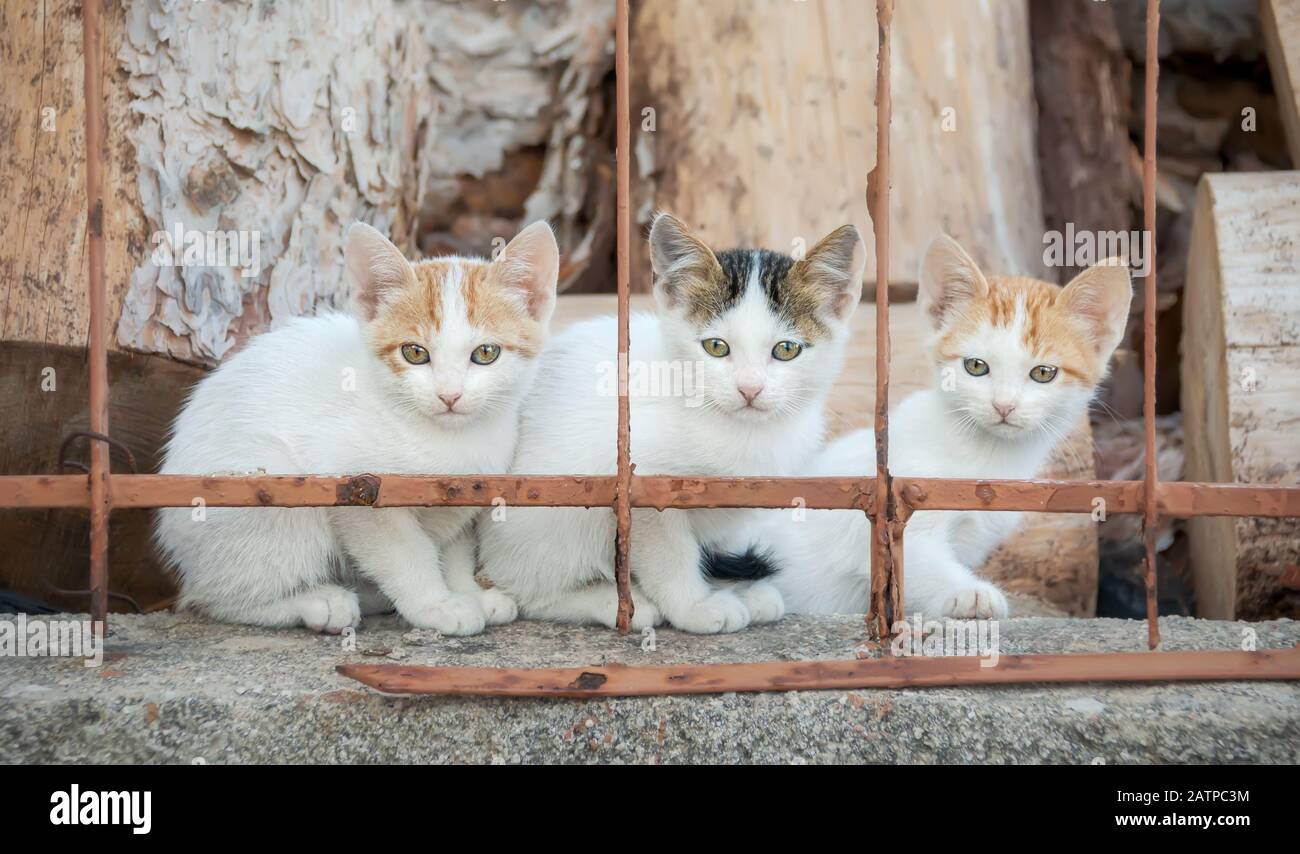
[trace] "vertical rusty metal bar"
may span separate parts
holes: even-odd
[[[104,245],[103,166],[104,138],[103,101],[101,0],[84,0],[83,5],[83,51],[85,120],[87,228],[87,280],[90,320],[87,345],[90,374],[89,430],[104,435],[108,433],[108,387],[106,325],[106,296],[104,276]],[[91,613],[96,632],[102,637],[106,630],[108,591],[107,555],[111,498],[109,488],[110,446],[103,441],[91,441],[90,446],[90,573]]]
[[[875,500],[872,520],[871,599],[868,620],[872,635],[878,639],[889,638],[891,621],[901,612],[901,566],[894,558],[893,548],[895,535],[901,547],[901,530],[894,532],[894,502],[888,469],[888,423],[890,351],[888,287],[889,267],[889,241],[890,125],[892,118],[890,71],[893,0],[877,0],[878,47],[876,93],[876,164],[868,177],[867,201],[872,221],[876,253],[876,391],[874,424],[877,463]]]
[[[1144,537],[1145,543],[1145,577],[1149,648],[1155,650],[1159,644],[1156,548],[1158,525],[1158,473],[1155,436],[1156,402],[1156,304],[1157,290],[1156,267],[1156,137],[1157,127],[1159,0],[1148,0],[1146,22],[1145,102],[1144,127],[1143,180],[1144,238],[1149,241],[1147,262],[1149,266],[1144,282],[1144,391],[1143,412],[1145,431]]]
[[[618,304],[618,409],[617,472],[614,507],[616,516],[615,577],[618,596],[617,627],[620,633],[627,634],[634,608],[630,592],[630,569],[629,562],[631,515],[630,417],[628,391],[630,242],[630,158],[629,19],[628,0],[616,0],[616,159],[617,163],[616,236]]]

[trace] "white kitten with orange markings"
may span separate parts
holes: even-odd
[[[348,232],[344,256],[353,287],[353,313],[300,318],[255,339],[198,384],[178,417],[160,471],[165,474],[211,474],[262,471],[269,474],[498,474],[506,472],[515,449],[520,401],[533,376],[554,306],[559,259],[555,237],[544,222],[521,231],[494,262],[454,257],[412,262],[373,228],[358,222]],[[517,607],[499,591],[481,589],[475,581],[474,508],[186,508],[159,511],[156,540],[179,573],[182,603],[225,621],[272,626],[302,625],[332,633],[357,624],[362,613],[392,609],[414,625],[462,636],[514,618]]]
[[[1034,477],[1085,413],[1124,330],[1132,293],[1128,267],[1112,260],[1086,270],[1063,288],[1034,279],[986,277],[955,241],[939,236],[927,250],[920,277],[919,303],[931,325],[935,387],[909,396],[890,416],[890,470],[895,475],[980,479],[1026,479]],[[1018,512],[926,511],[913,514],[904,532],[904,608],[933,617],[996,618],[1007,614],[1006,596],[974,573],[993,549],[1018,525]],[[771,547],[782,570],[774,579],[792,613],[862,613],[867,609],[870,589],[870,524],[859,511],[809,511],[801,522],[784,512],[768,514],[758,541]],[[840,438],[819,455],[809,476],[844,476],[875,472],[875,445],[872,431],[859,431]]]

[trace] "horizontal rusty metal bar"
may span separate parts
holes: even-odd
[[[1160,516],[1183,518],[1206,516],[1269,517],[1274,518],[1300,517],[1300,487],[1162,481],[1157,484],[1158,507]]]
[[[951,479],[894,477],[895,492],[906,505],[914,510],[1007,510],[1060,513],[1089,513],[1102,508],[1107,515],[1144,514],[1145,483],[1141,481],[978,481]],[[1195,516],[1300,517],[1300,487],[1192,482],[1159,482],[1156,487],[1159,516],[1186,518]]]
[[[0,477],[0,508],[89,508],[91,499],[89,481],[86,475],[14,475]]]
[[[614,477],[520,477],[515,476],[463,477],[381,475],[365,474],[347,477],[266,476],[248,477],[191,477],[172,475],[114,475],[113,482],[115,507],[189,506],[199,496],[210,506],[490,506],[497,498],[512,506],[608,506],[613,500]]]
[[[632,502],[634,506],[660,509],[675,508],[705,508],[728,507],[787,508],[798,506],[814,509],[844,509],[871,510],[876,482],[874,478],[718,478],[659,476],[634,476],[632,484]]]
[[[615,476],[558,476],[428,477],[393,475],[360,475],[351,477],[261,476],[196,477],[172,475],[114,475],[115,507],[189,506],[196,497],[203,497],[208,506],[331,506],[346,505],[391,506],[485,506],[500,498],[512,506],[609,506],[614,500]],[[663,476],[633,476],[632,504],[639,507],[668,508],[752,507],[787,508],[798,502],[810,509],[869,509],[875,482],[869,479],[771,478],[690,478]]]
[[[1068,481],[1036,480],[1030,481],[911,478],[894,476],[894,489],[899,501],[913,510],[992,510],[1061,513],[1092,513],[1102,500],[1106,514],[1132,514],[1142,512],[1143,483],[1132,481]]]
[[[111,479],[115,508],[189,506],[200,496],[208,506],[488,506],[497,498],[512,506],[611,506],[614,499],[615,476],[460,476],[365,475],[328,477],[280,475],[238,476],[203,476],[114,474]],[[967,510],[1093,513],[1102,499],[1106,515],[1143,513],[1143,483],[1139,481],[1008,481],[894,477],[893,484],[901,505],[911,510]],[[632,506],[661,509],[738,507],[872,510],[875,478],[722,478],[632,475]],[[1173,482],[1158,485],[1160,515],[1174,517],[1207,516],[1300,517],[1300,487]],[[87,508],[91,501],[85,475],[0,476],[0,508]]]
[[[209,506],[487,506],[500,497],[510,506],[610,506],[614,500],[615,476],[502,476],[460,477],[393,475],[321,476],[269,475],[228,476],[138,475],[112,475],[115,508],[189,506],[199,497]],[[659,476],[633,476],[632,504],[639,507],[668,508],[750,507],[787,508],[798,502],[810,509],[870,509],[875,480],[868,478],[706,478]],[[0,476],[0,507],[88,507],[90,496],[85,475],[57,475],[53,476]]]
[[[838,690],[1036,683],[1278,680],[1300,680],[1300,647],[1263,651],[1155,652],[999,656],[996,664],[988,667],[977,657],[888,657],[854,660],[653,666],[606,666],[530,669],[348,664],[336,667],[339,673],[385,693],[396,694],[582,698],[804,690]]]

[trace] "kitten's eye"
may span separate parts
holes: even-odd
[[[720,358],[728,355],[730,351],[729,345],[723,339],[717,338],[705,339],[701,342],[702,346],[709,355]]]
[[[401,353],[407,362],[414,365],[420,365],[428,363],[430,359],[428,351],[420,345],[416,344],[406,344],[401,347]]]
[[[790,361],[797,357],[802,351],[802,345],[798,343],[790,341],[780,341],[774,347],[772,351],[772,356],[776,359],[782,361]]]
[[[967,373],[973,376],[983,376],[989,373],[989,366],[985,361],[977,358],[967,358],[963,360],[963,365]]]
[[[496,361],[499,356],[501,351],[501,346],[494,344],[483,344],[476,348],[472,353],[470,358],[473,363],[481,365],[488,365]]]
[[[1049,383],[1054,379],[1058,372],[1058,368],[1053,366],[1041,365],[1033,367],[1029,374],[1030,378],[1036,382],[1041,383]]]

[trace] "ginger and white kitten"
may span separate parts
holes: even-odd
[[[630,325],[631,458],[639,475],[781,476],[799,473],[823,440],[823,402],[843,359],[849,320],[859,300],[866,249],[855,227],[845,226],[831,233],[799,260],[768,251],[736,250],[714,253],[673,216],[657,217],[649,235],[658,313],[633,315]],[[765,580],[715,586],[708,576],[724,577],[740,563],[764,564],[758,553],[722,558],[713,552],[735,547],[735,534],[749,531],[755,510],[633,510],[630,549],[635,628],[666,622],[696,633],[728,632],[780,617],[785,610],[778,592]],[[483,573],[518,602],[523,616],[569,622],[615,625],[616,601],[613,572],[615,520],[609,508],[508,508],[503,519],[479,521]],[[616,318],[604,317],[581,323],[554,338],[543,353],[536,381],[524,407],[514,472],[530,474],[610,474],[616,471],[617,386],[613,381],[617,335]],[[635,377],[659,369],[692,379],[694,387],[637,389]],[[740,572],[760,576],[765,565]]]
[[[943,235],[932,242],[923,261],[918,299],[932,329],[934,388],[911,395],[890,415],[889,469],[896,475],[980,479],[1029,479],[1039,473],[1053,451],[1083,417],[1124,330],[1132,293],[1128,267],[1111,260],[1084,271],[1063,288],[1030,278],[985,277],[957,243]],[[913,514],[904,532],[904,604],[907,612],[950,618],[1000,618],[1007,614],[1006,596],[974,573],[1000,541],[1016,528],[1020,514],[1012,512],[925,511]],[[767,514],[759,541],[771,547],[782,570],[775,579],[792,613],[862,613],[868,608],[870,585],[870,524],[858,511],[810,511],[801,522],[782,511]],[[872,431],[859,431],[840,438],[817,457],[810,476],[844,476],[875,472],[875,445]]]
[[[451,257],[412,262],[372,227],[355,223],[346,235],[345,258],[353,289],[353,313],[300,318],[256,338],[197,385],[176,421],[161,470],[165,474],[504,474],[514,453],[520,402],[533,377],[554,305],[560,254],[550,227],[541,221],[520,232],[495,261]],[[462,636],[514,618],[517,609],[507,596],[477,586],[472,521],[479,508],[171,508],[159,512],[155,539],[179,573],[182,603],[225,621],[336,632],[357,624],[362,614],[395,609],[413,625]]]

